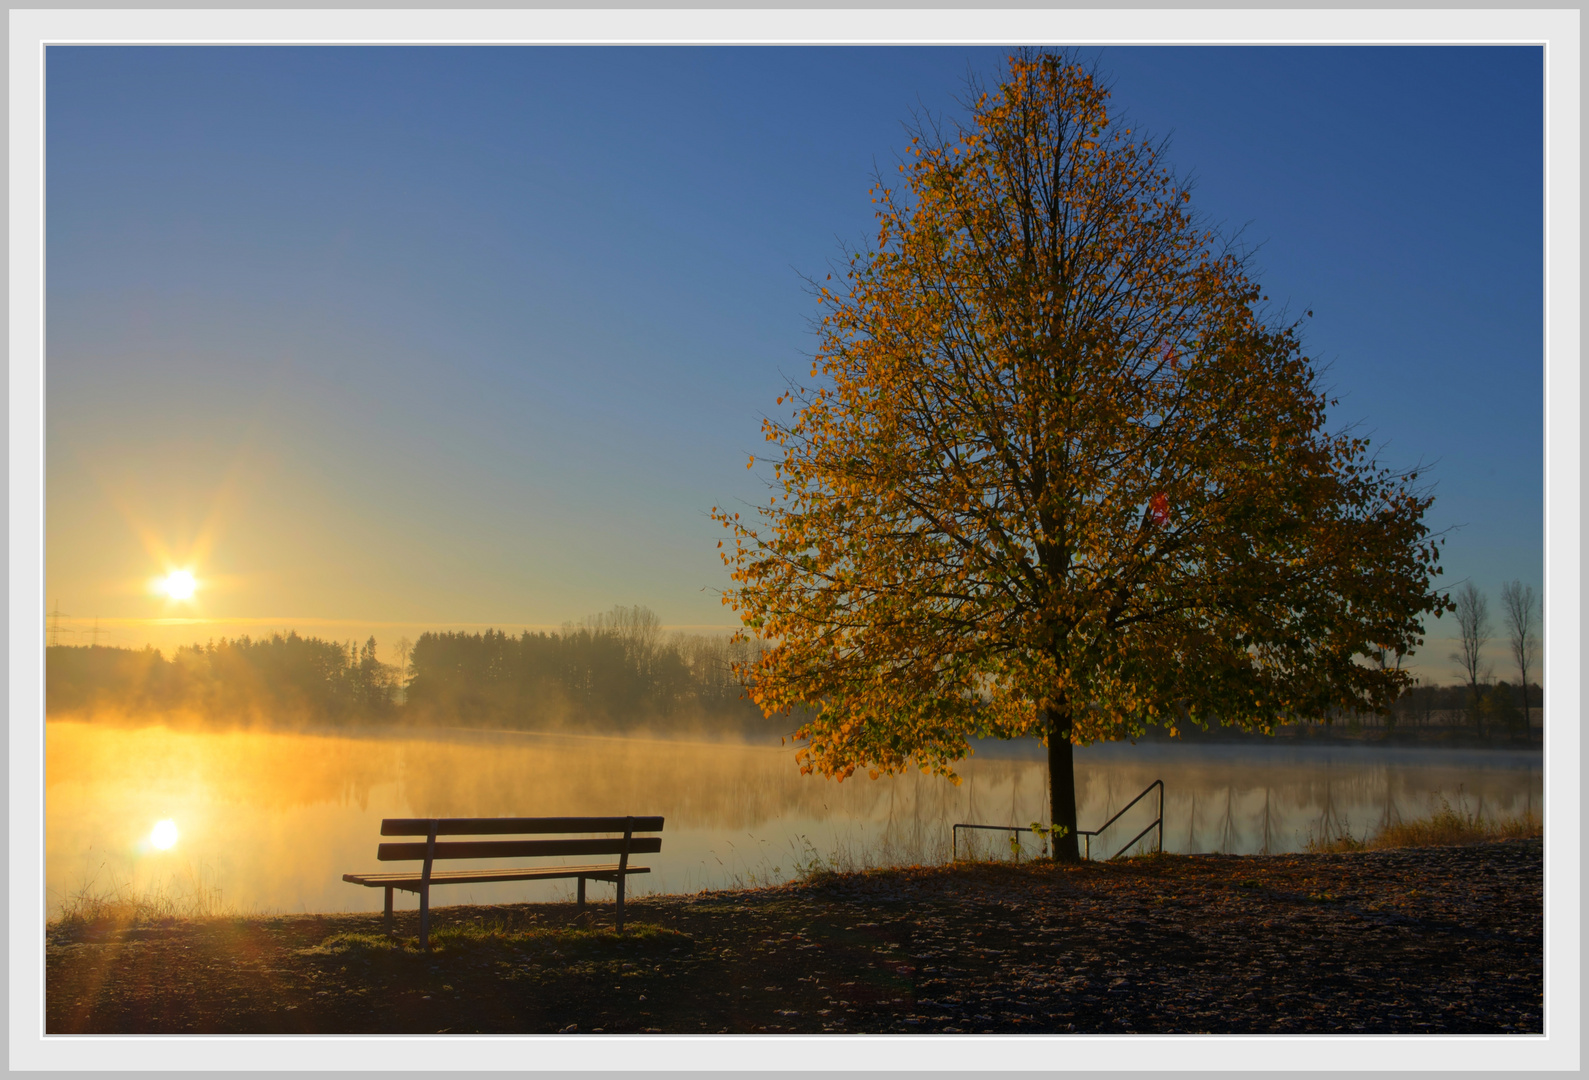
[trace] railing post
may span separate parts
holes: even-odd
[[[1158,853],[1163,854],[1164,809],[1165,791],[1162,779],[1155,782],[1159,785],[1158,844]]]
[[[1134,798],[1112,816],[1097,830],[1077,830],[1077,835],[1084,838],[1084,859],[1090,860],[1090,843],[1092,835],[1100,835],[1157,787],[1159,797],[1158,818],[1152,823],[1127,844],[1127,849],[1146,836],[1147,832],[1157,828],[1158,852],[1163,853],[1164,807],[1165,793],[1162,779],[1157,779],[1148,785]]]

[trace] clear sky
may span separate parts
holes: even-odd
[[[806,369],[815,305],[801,280],[874,234],[868,190],[873,165],[890,170],[912,109],[953,114],[968,69],[996,80],[1005,53],[991,48],[231,48],[50,47],[47,56],[46,600],[66,613],[64,641],[133,645],[290,628],[342,639],[449,626],[550,627],[620,604],[645,604],[673,627],[728,627],[711,507],[764,501],[764,479],[744,467],[786,375]],[[1443,587],[1471,579],[1489,594],[1498,629],[1501,582],[1543,583],[1543,90],[1539,48],[1092,48],[1132,126],[1171,137],[1170,162],[1196,178],[1192,204],[1256,247],[1254,273],[1277,303],[1314,313],[1304,339],[1342,400],[1333,421],[1360,424],[1395,466],[1430,461],[1438,497],[1429,522],[1449,532]],[[150,578],[191,564],[200,584],[191,606],[152,597]],[[1415,666],[1453,682],[1447,617]]]

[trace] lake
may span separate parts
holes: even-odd
[[[948,860],[953,823],[1025,825],[1047,817],[1046,764],[1037,744],[986,743],[960,766],[961,785],[916,773],[873,781],[862,773],[840,784],[798,772],[790,747],[456,730],[367,735],[185,730],[51,721],[46,724],[46,905],[52,915],[76,890],[121,887],[183,895],[218,889],[223,907],[243,912],[380,910],[384,894],[340,881],[343,873],[398,868],[374,860],[382,817],[663,814],[663,853],[641,859],[654,872],[632,880],[631,893],[681,892],[786,881],[808,865],[857,866]],[[1540,752],[1154,743],[1077,748],[1079,824],[1093,830],[1157,778],[1165,783],[1164,847],[1171,852],[1300,851],[1310,837],[1348,829],[1360,837],[1388,819],[1425,817],[1441,796],[1494,816],[1543,807]],[[572,881],[440,888],[433,896],[439,904],[572,898]],[[1149,797],[1093,844],[1094,857],[1110,856],[1153,819],[1157,797]],[[961,833],[961,854],[1012,856],[1004,833]],[[150,842],[157,822],[174,822],[176,842],[163,851]],[[594,882],[592,898],[610,900],[611,889]],[[399,907],[418,906],[413,894],[398,893]],[[1027,835],[1021,857],[1038,853]]]

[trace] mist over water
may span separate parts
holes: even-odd
[[[662,814],[666,819],[661,853],[640,859],[653,873],[632,879],[631,894],[693,891],[789,880],[805,865],[856,866],[948,860],[955,822],[1024,826],[1047,818],[1047,778],[1042,749],[1034,744],[985,744],[959,767],[961,785],[915,773],[872,781],[861,773],[842,784],[798,773],[792,748],[742,743],[446,730],[356,736],[251,730],[209,731],[52,721],[46,724],[46,901],[51,915],[76,890],[117,885],[174,892],[219,888],[223,906],[242,912],[380,910],[383,892],[341,882],[342,873],[400,868],[374,859],[382,817]],[[1495,816],[1542,808],[1542,772],[1539,752],[1214,745],[1110,744],[1076,750],[1080,827],[1093,830],[1157,778],[1166,783],[1164,844],[1168,851],[1282,852],[1300,850],[1311,836],[1372,832],[1385,821],[1426,816],[1438,794]],[[571,898],[572,881],[441,887],[432,896],[437,904]],[[1092,845],[1094,857],[1110,856],[1155,818],[1156,797],[1149,796]],[[1012,856],[1004,834],[961,832],[961,854]],[[166,851],[149,842],[156,822],[173,821],[180,838]],[[612,889],[593,882],[591,898],[609,901]],[[399,907],[417,906],[412,894],[399,894]],[[1021,857],[1038,854],[1028,835]]]

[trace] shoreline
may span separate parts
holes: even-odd
[[[46,715],[45,723],[128,728],[158,727],[177,732],[282,734],[335,738],[367,738],[389,740],[463,740],[487,738],[566,740],[602,742],[649,742],[703,746],[734,745],[754,749],[793,752],[799,745],[778,734],[730,729],[715,731],[700,729],[671,730],[641,727],[609,730],[541,729],[412,723],[293,723],[243,719],[224,721],[173,715],[164,716],[69,712]],[[1359,748],[1376,751],[1432,751],[1543,754],[1543,730],[1535,727],[1527,740],[1483,739],[1461,729],[1349,734],[1343,728],[1284,728],[1272,736],[1226,728],[1171,737],[1154,728],[1136,740],[1111,740],[1075,746],[1080,755],[1144,749],[1229,751],[1233,748],[1294,750]],[[1036,738],[1005,739],[968,739],[971,754],[990,759],[1046,760],[1046,751]]]
[[[222,917],[122,928],[53,924],[46,933],[46,1031],[50,1033],[319,1033],[1194,1032],[1538,1032],[1542,1030],[1543,845],[1538,838],[1439,848],[1395,848],[1345,854],[1159,856],[1084,865],[981,863],[868,871],[762,888],[639,897],[626,904],[626,921],[640,933],[611,934],[611,904],[592,904],[584,917],[569,903],[447,906],[432,909],[443,947],[429,956],[381,937],[379,913]],[[397,934],[412,935],[415,912],[397,913]]]

